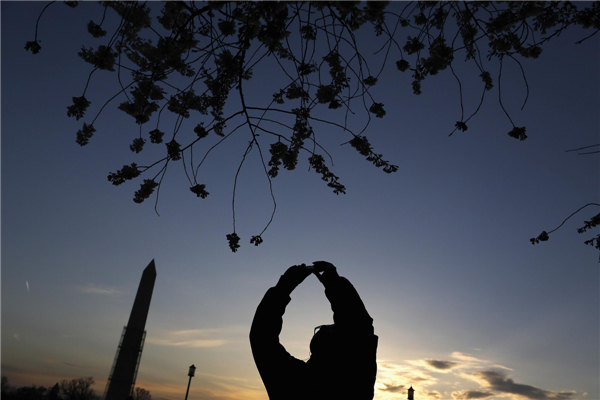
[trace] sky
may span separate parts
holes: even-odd
[[[268,399],[252,358],[248,335],[255,310],[265,292],[290,265],[326,259],[354,284],[374,321],[375,332],[379,337],[376,400],[403,399],[410,384],[416,390],[414,399],[557,399],[600,399],[599,381],[600,287],[598,252],[582,242],[589,238],[575,230],[598,211],[589,207],[552,234],[549,241],[532,247],[529,238],[554,228],[579,207],[599,200],[599,157],[564,151],[598,143],[600,120],[600,36],[575,46],[574,42],[591,32],[568,31],[546,46],[540,59],[524,62],[530,93],[526,108],[520,110],[526,92],[518,65],[507,64],[503,72],[503,100],[517,126],[527,126],[528,140],[521,142],[506,135],[512,127],[499,106],[495,87],[467,131],[448,136],[460,114],[456,81],[447,70],[425,81],[421,96],[411,94],[410,79],[389,65],[372,92],[386,105],[387,117],[373,121],[367,133],[375,149],[400,168],[397,173],[386,175],[356,154],[341,131],[317,124],[315,130],[336,162],[333,169],[347,189],[347,194],[335,196],[303,160],[295,171],[284,171],[272,182],[278,210],[259,247],[247,243],[268,222],[272,209],[268,184],[255,151],[247,158],[238,181],[236,224],[242,247],[235,255],[229,249],[224,235],[231,233],[231,196],[235,174],[249,137],[247,132],[221,146],[200,171],[210,194],[204,201],[190,194],[181,166],[170,170],[161,191],[157,217],[152,199],[140,205],[131,201],[138,182],[113,187],[106,175],[134,161],[143,166],[153,154],[133,155],[127,147],[138,131],[132,119],[110,105],[95,125],[98,133],[84,149],[74,142],[81,123],[65,116],[73,96],[80,96],[91,68],[76,56],[82,45],[99,44],[85,32],[88,20],[102,17],[96,3],[71,9],[59,3],[51,7],[40,23],[41,52],[36,57],[23,49],[26,41],[33,40],[35,22],[44,2],[2,2],[1,85],[2,210],[1,251],[1,370],[11,385],[51,385],[63,379],[94,376],[96,392],[102,395],[122,330],[128,318],[143,269],[154,258],[158,272],[146,328],[147,334],[136,385],[150,390],[154,399],[181,399],[185,394],[188,366],[197,366],[188,399],[201,400]],[[295,290],[285,315],[281,342],[296,358],[307,359],[314,326],[332,322],[331,310],[318,280],[311,276]],[[90,84],[89,95],[94,111],[115,92],[116,78],[106,72]],[[464,76],[465,106],[476,108],[482,82],[457,59],[456,72]],[[267,81],[276,82],[276,72],[266,69],[257,71],[247,91],[260,100]],[[181,129],[193,131],[193,117]]]

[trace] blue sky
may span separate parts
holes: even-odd
[[[191,195],[180,165],[170,171],[161,190],[158,218],[150,200],[140,206],[131,200],[138,183],[112,187],[105,176],[125,164],[148,161],[153,154],[133,155],[127,147],[138,131],[128,116],[110,106],[96,124],[97,134],[85,149],[73,140],[82,123],[66,117],[66,108],[82,90],[90,69],[76,54],[82,44],[92,44],[85,27],[89,19],[98,18],[99,8],[94,4],[72,10],[59,4],[52,7],[41,23],[42,52],[35,57],[22,49],[33,36],[35,21],[43,2],[2,2],[2,371],[13,385],[50,385],[67,377],[94,376],[96,390],[102,394],[122,329],[128,318],[142,271],[151,259],[156,260],[157,276],[137,385],[151,390],[154,398],[176,399],[184,395],[189,364],[199,367],[190,390],[190,399],[267,399],[253,362],[247,337],[255,309],[264,293],[290,265],[328,259],[355,285],[372,316],[379,339],[377,400],[397,398],[412,384],[418,399],[459,399],[473,392],[490,399],[544,396],[548,399],[599,399],[599,256],[575,230],[597,210],[585,210],[540,245],[531,246],[529,238],[559,225],[567,215],[588,202],[599,202],[598,156],[578,156],[565,150],[598,143],[600,99],[600,45],[598,36],[574,46],[582,32],[567,32],[548,45],[540,59],[524,63],[531,93],[524,111],[519,111],[526,92],[517,65],[505,65],[505,102],[517,126],[527,126],[528,140],[520,143],[506,134],[511,128],[493,90],[467,131],[448,136],[460,114],[456,82],[448,71],[425,81],[421,97],[410,93],[410,80],[390,65],[373,91],[389,113],[369,127],[371,144],[400,170],[387,176],[342,144],[349,139],[341,132],[317,125],[315,129],[334,158],[334,171],[349,190],[345,196],[336,196],[303,161],[296,171],[282,173],[273,180],[278,212],[260,247],[249,245],[248,239],[262,230],[272,212],[268,187],[256,153],[252,153],[239,176],[236,217],[243,248],[231,254],[224,236],[231,232],[231,196],[233,178],[250,134],[226,142],[201,170],[211,196],[202,201]],[[295,357],[306,359],[313,327],[331,321],[331,312],[319,282],[311,277],[295,291],[286,313],[282,342]],[[96,111],[116,86],[115,77],[105,73],[91,83],[89,96]],[[457,72],[463,76],[467,107],[476,107],[481,83],[457,62]],[[256,72],[247,91],[260,100],[265,77],[276,81],[276,72],[267,69]],[[196,126],[192,119],[181,127],[190,131]]]

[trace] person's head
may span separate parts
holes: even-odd
[[[320,325],[315,328],[313,337],[310,343],[310,347],[311,357],[317,356],[317,357],[330,355],[335,353],[338,344],[336,328],[334,324],[329,325]]]

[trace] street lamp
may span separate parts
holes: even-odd
[[[189,379],[186,393],[185,400],[187,400],[188,395],[191,382],[191,379],[194,375],[196,368],[193,364],[189,367],[189,371],[188,373]]]

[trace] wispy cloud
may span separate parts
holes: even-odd
[[[148,342],[159,345],[170,346],[195,347],[193,348],[213,347],[217,347],[225,344],[227,342],[224,340],[217,340],[219,339],[211,340],[202,339],[194,340],[184,340],[180,341],[172,339],[149,339]]]
[[[498,364],[494,364],[493,367],[494,368],[498,369],[502,369],[510,371],[513,371],[513,369],[508,367],[503,366]]]
[[[405,365],[382,361],[378,361],[377,381],[375,386],[376,392],[375,399],[380,400],[387,400],[398,399],[398,394],[406,394],[409,387],[417,385],[421,388],[427,388],[435,384],[438,380],[427,371],[412,365]]]
[[[209,381],[200,387],[192,385],[189,396],[191,398],[207,400],[261,400],[265,398],[264,386],[253,387],[243,383],[228,383]],[[152,399],[163,400],[176,398],[180,398],[181,394],[181,386],[168,383],[146,382],[140,381],[139,385],[151,391],[152,395]]]
[[[531,385],[516,383],[503,371],[485,370],[462,374],[463,377],[474,381],[484,388],[500,392],[506,394],[512,394],[526,399],[537,400],[572,400],[576,398],[577,393],[573,391],[554,392],[538,388]]]
[[[113,287],[96,285],[91,283],[86,284],[88,285],[82,286],[76,286],[76,290],[81,293],[88,294],[100,295],[109,296],[115,296],[120,294],[122,292]]]
[[[461,366],[461,363],[452,361],[441,360],[429,359],[423,360],[416,360],[408,361],[410,364],[421,367],[433,372],[444,373],[448,373],[457,368]]]
[[[399,395],[405,395],[410,386],[424,398],[434,400],[442,398],[442,394],[437,390],[441,387],[451,387],[455,390],[451,394],[453,400],[482,400],[494,398],[503,398],[513,400],[573,400],[585,398],[586,394],[574,391],[552,391],[521,383],[517,383],[508,375],[512,369],[487,360],[478,358],[470,354],[461,352],[454,352],[449,355],[452,360],[436,359],[406,360],[406,364],[398,364],[390,362],[378,362],[378,370],[375,400],[397,399]],[[441,376],[447,375],[447,379],[439,380],[435,375]],[[470,387],[474,381],[479,387]],[[455,378],[463,378],[463,381],[457,382]],[[448,398],[448,392],[445,392],[444,398]]]
[[[158,345],[169,346],[176,346],[197,348],[216,347],[226,344],[228,341],[222,337],[222,330],[214,329],[195,329],[193,330],[186,330],[170,331],[156,334],[155,337],[147,339],[147,342]]]
[[[456,400],[473,400],[486,399],[495,395],[494,392],[487,391],[471,390],[462,390],[452,393],[452,398]]]
[[[396,393],[403,393],[407,391],[408,389],[405,385],[401,384],[397,385],[390,385],[383,383],[383,387],[379,390],[381,390],[385,392]]]
[[[439,400],[443,397],[442,396],[440,392],[435,390],[431,391],[429,390],[425,390],[424,392],[426,397],[423,398],[427,398],[430,400]]]
[[[175,336],[204,336],[218,333],[223,332],[223,329],[193,329],[191,330],[186,330],[170,331],[169,333]]]
[[[4,375],[8,372],[12,374],[23,374],[29,371],[27,370],[29,369],[23,367],[12,364],[1,363],[0,367],[2,371],[2,375]]]
[[[488,363],[488,361],[476,358],[470,354],[456,351],[451,354],[451,357],[460,360],[464,362],[481,363]]]
[[[41,360],[48,364],[59,365],[80,369],[90,369],[95,367],[85,366],[80,365],[59,361],[48,358],[44,358]]]

